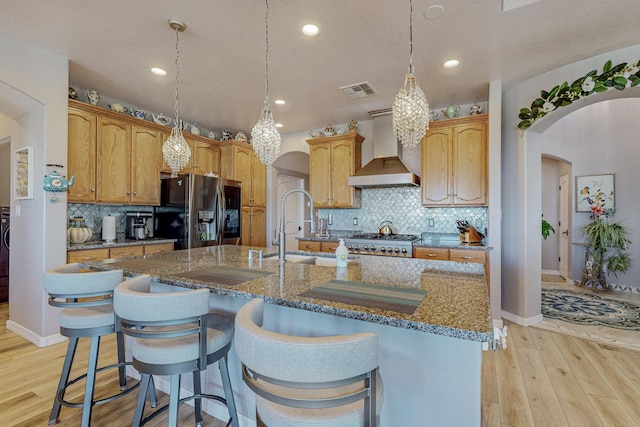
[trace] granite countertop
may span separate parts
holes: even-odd
[[[151,238],[149,239],[140,240],[130,239],[119,239],[113,242],[99,241],[88,241],[83,243],[75,244],[68,243],[67,247],[67,251],[73,251],[93,249],[107,248],[133,246],[169,243],[173,243],[177,241],[176,239],[158,238]]]
[[[261,297],[268,303],[430,333],[479,342],[492,342],[493,330],[486,281],[481,264],[376,256],[350,256],[347,271],[338,277],[343,280],[427,290],[427,294],[412,314],[304,297],[299,294],[337,278],[338,270],[334,267],[287,262],[281,266],[277,258],[277,249],[263,249],[266,258],[248,260],[249,247],[223,245],[142,256],[86,262],[82,263],[83,267],[96,270],[123,269],[126,275],[149,274],[162,283],[189,288],[207,288],[213,293],[248,299]],[[246,281],[236,284],[222,283],[198,273],[218,266],[232,268],[240,275],[245,275]],[[316,257],[328,257],[326,253],[289,252]]]

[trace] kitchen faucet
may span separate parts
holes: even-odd
[[[279,233],[279,259],[280,263],[286,263],[285,254],[286,251],[285,246],[286,235],[285,237],[285,227],[288,222],[310,222],[310,233],[315,233],[315,224],[313,210],[313,199],[309,192],[302,189],[293,189],[286,192],[283,196],[281,202],[281,219]],[[292,220],[285,223],[285,202],[287,197],[291,194],[297,192],[302,193],[308,197],[310,205],[309,211],[310,219],[308,220]]]

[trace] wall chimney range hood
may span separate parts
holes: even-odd
[[[402,148],[393,132],[390,109],[368,113],[374,118],[373,134],[374,158],[357,172],[354,176],[348,177],[348,185],[361,188],[380,187],[397,187],[420,186],[420,177],[414,173],[402,159]],[[420,158],[420,148],[416,147],[417,155],[412,157]]]

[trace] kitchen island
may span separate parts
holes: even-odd
[[[480,426],[481,409],[480,384],[483,343],[493,342],[493,331],[483,267],[479,264],[371,256],[353,256],[346,270],[316,264],[331,264],[331,260],[320,254],[305,253],[298,257],[301,262],[280,264],[276,254],[265,249],[236,246],[218,246],[144,256],[113,259],[83,263],[85,267],[98,270],[118,268],[124,270],[126,275],[149,274],[157,279],[159,289],[194,288],[207,288],[211,291],[210,306],[212,310],[232,315],[251,298],[260,297],[265,299],[265,327],[282,333],[313,336],[373,331],[380,337],[380,371],[383,379],[385,395],[381,415],[381,426]],[[336,281],[342,284],[366,284],[374,286],[390,286],[401,291],[426,293],[414,310],[395,311],[382,306],[375,307],[313,298],[302,294]],[[242,425],[255,425],[254,395],[241,381],[240,363],[232,349],[230,353],[230,369]],[[205,377],[206,386],[217,392],[221,390],[219,376],[216,370],[208,370]],[[249,258],[247,249],[263,249],[265,259]],[[210,412],[219,418],[225,418],[225,410],[213,408]]]

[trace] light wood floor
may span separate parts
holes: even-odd
[[[483,352],[482,393],[482,425],[491,427],[554,426],[606,426],[627,427],[640,426],[640,352],[612,346],[539,328],[525,328],[508,322],[507,350]],[[40,349],[5,328],[8,317],[8,304],[0,304],[0,426],[46,426],[66,347],[65,343]],[[120,427],[129,425],[133,415],[134,398],[130,395],[103,405],[95,406],[91,425]],[[62,407],[59,426],[78,426],[80,422],[80,409]],[[99,374],[97,393],[104,395],[117,389],[117,382]],[[107,349],[116,347],[110,336],[103,340],[104,357],[100,364],[115,361],[115,354]],[[183,405],[180,426],[193,426],[190,407]],[[82,344],[76,356],[86,365],[88,346]],[[205,417],[205,426],[218,427],[225,424],[210,417]],[[163,415],[149,425],[155,426],[166,425],[166,416]],[[78,390],[73,393],[79,396],[83,391]]]
[[[38,348],[13,332],[5,330],[8,317],[8,303],[1,303],[0,311],[0,427],[24,427],[47,426],[55,392],[67,346],[66,342],[43,348]],[[92,427],[121,427],[131,425],[137,393],[135,389],[132,393],[108,403],[94,406],[92,417]],[[118,392],[119,388],[116,370],[108,370],[98,374],[96,386],[96,397],[105,397]],[[114,334],[101,339],[99,366],[111,364],[117,360]],[[88,340],[81,340],[76,355],[77,363],[73,366],[71,378],[85,372],[88,358]],[[62,406],[58,426],[79,426],[81,419],[81,409]],[[179,426],[194,426],[192,406],[181,405]],[[73,401],[82,401],[84,381],[70,387],[67,398]],[[167,425],[167,410],[146,425],[155,427]],[[205,427],[225,427],[225,423],[205,414]],[[169,402],[166,395],[159,393],[159,407]]]

